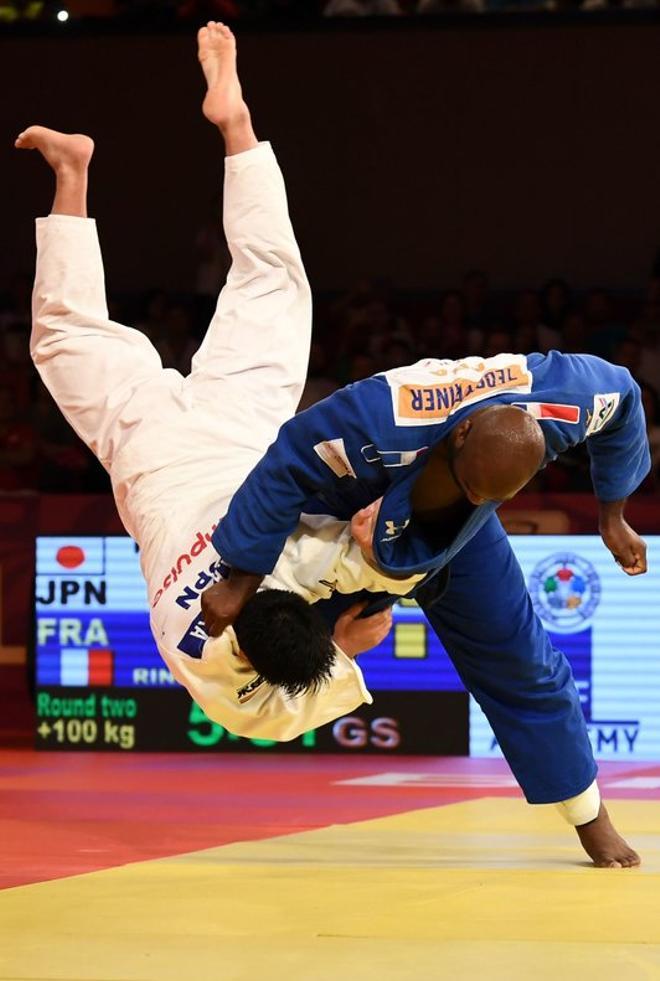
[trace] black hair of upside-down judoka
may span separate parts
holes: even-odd
[[[330,678],[336,655],[330,630],[322,616],[299,595],[285,590],[267,589],[259,592],[247,602],[233,625],[240,648],[262,678],[271,684],[282,688],[290,695],[297,695],[309,690],[314,691]]]

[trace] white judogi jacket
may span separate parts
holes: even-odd
[[[240,653],[234,631],[230,627],[218,638],[207,638],[201,619],[198,595],[192,597],[187,611],[179,602],[193,583],[199,582],[200,566],[191,564],[162,608],[158,605],[151,618],[160,651],[175,678],[184,685],[209,718],[240,736],[286,741],[353,711],[361,704],[373,702],[358,664],[337,648],[331,679],[318,690],[293,697],[262,679]],[[292,590],[311,603],[331,597],[334,591],[349,594],[363,589],[406,595],[423,576],[406,579],[389,579],[367,564],[351,535],[349,523],[325,516],[303,515],[297,531],[289,538],[273,573],[264,580],[263,588]],[[190,656],[181,646],[193,651],[196,638],[201,656]]]

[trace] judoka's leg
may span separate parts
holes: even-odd
[[[594,781],[597,770],[571,669],[564,655],[553,647],[532,606],[522,572],[499,520],[494,516],[452,562],[448,588],[433,604],[423,606],[427,617],[451,657],[468,690],[474,695],[487,717],[511,768],[529,803],[563,802],[584,792]],[[640,860],[613,829],[603,805],[597,818],[577,830],[585,848],[598,865],[633,865]]]
[[[207,335],[193,360],[191,374],[187,382],[195,404],[221,415],[218,393],[222,391],[223,400],[238,400],[243,407],[246,423],[254,428],[255,420],[263,433],[264,450],[272,441],[280,425],[295,412],[305,380],[311,331],[311,301],[309,287],[288,213],[286,193],[282,176],[270,144],[257,142],[236,72],[236,50],[234,37],[227,27],[211,23],[199,32],[199,56],[209,87],[202,111],[220,130],[226,149],[224,199],[224,227],[233,262]]]
[[[109,320],[105,295],[104,274],[95,221],[86,217],[87,170],[94,146],[89,137],[63,134],[35,125],[20,135],[15,144],[20,149],[38,149],[55,172],[56,188],[51,216],[37,219],[37,261],[33,301],[33,325],[30,345],[32,358],[43,381],[72,427],[109,470],[120,440],[125,440],[133,426],[140,423],[144,412],[127,413],[125,409],[135,393],[148,384],[171,386],[182,383],[177,372],[163,372],[160,357],[144,334]]]

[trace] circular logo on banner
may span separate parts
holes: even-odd
[[[556,631],[570,633],[583,629],[599,605],[601,594],[600,580],[594,566],[585,559],[573,553],[556,553],[539,562],[532,572],[529,583],[529,589],[535,611],[545,624]]]

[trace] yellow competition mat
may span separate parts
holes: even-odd
[[[571,828],[562,824],[553,808],[532,808],[506,797],[482,799],[264,840],[238,843],[58,880],[13,888],[0,893],[0,978],[4,981],[252,981],[347,981],[405,979],[541,979],[595,981],[621,981],[660,978],[660,801],[611,801],[612,816],[642,855],[644,865],[638,870],[596,870],[589,865]]]

